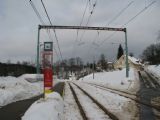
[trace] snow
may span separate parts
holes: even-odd
[[[139,84],[137,73],[133,68],[130,68],[129,74],[130,78],[126,78],[125,73],[126,73],[126,69],[119,70],[117,71],[107,72],[103,72],[95,73],[94,78],[93,80],[93,74],[88,75],[84,77],[77,81],[78,80],[72,80],[67,82],[73,82],[77,84],[86,91],[94,98],[99,101],[102,105],[115,115],[121,120],[132,120],[130,119],[138,120],[139,116],[138,111],[139,109],[134,101],[130,99],[116,94],[109,91],[104,90],[90,85],[85,83],[91,83],[100,85],[105,86],[109,88],[119,89],[129,93],[134,93],[134,94],[138,91],[139,87],[138,84]],[[81,91],[77,89],[77,87],[72,84],[71,84],[76,92],[77,96],[79,99],[84,109],[87,114],[87,117],[89,117],[89,119],[97,119],[101,120],[105,119],[107,120],[111,118],[109,118],[103,114],[102,114],[100,109],[95,106],[91,100],[84,95]],[[66,119],[64,120],[68,120],[72,119],[76,120],[80,120],[82,119],[80,115],[77,111],[77,106],[74,100],[73,101],[73,96],[69,87],[67,83],[65,87],[64,103],[65,107],[64,108],[64,115]],[[133,99],[137,96],[132,96]]]
[[[28,81],[34,83],[32,82],[43,81],[44,77],[43,79],[43,74],[24,74],[18,78],[23,79],[24,79]],[[59,82],[63,81],[61,79],[57,79],[56,76],[53,76],[53,86]]]
[[[74,99],[68,84],[66,83],[65,87],[64,102],[64,117],[65,115],[64,120],[83,120],[83,118],[82,118],[77,105]]]
[[[37,74],[39,75],[35,74],[24,74],[18,78],[24,79],[30,82],[42,81],[43,79],[43,74]]]
[[[54,85],[59,82],[64,82],[68,83],[73,81],[84,89],[96,99],[110,111],[116,115],[121,120],[127,120],[132,119],[136,120],[138,118],[137,109],[135,102],[127,98],[118,95],[87,84],[85,83],[92,83],[101,85],[106,86],[112,88],[123,90],[128,92],[131,88],[135,88],[137,85],[137,78],[136,73],[133,68],[130,68],[129,75],[131,77],[127,78],[125,77],[126,69],[116,71],[108,72],[103,72],[95,73],[95,79],[92,74],[86,76],[82,78],[78,81],[73,80],[75,76],[71,76],[69,80],[55,80]],[[26,112],[22,118],[22,120],[72,120],[70,119],[77,120],[83,120],[79,112],[77,104],[76,104],[71,91],[68,84],[66,84],[65,89],[64,101],[59,94],[55,92],[48,94],[45,99],[42,98],[32,104]],[[7,76],[9,77],[0,77],[0,106],[3,106],[9,103],[20,100],[25,99],[41,94],[43,91],[43,81],[36,81],[36,74],[26,74],[18,78],[14,77]],[[83,95],[83,93],[79,90],[72,83],[72,85],[76,92],[81,103],[88,115],[90,119],[99,119],[101,120],[106,119],[110,119],[109,117],[102,113],[100,109],[97,108],[90,99]],[[100,114],[94,114],[98,112]],[[43,76],[40,77],[43,78]]]
[[[7,104],[21,100],[28,99],[32,97],[38,96],[39,95],[43,93],[43,76],[44,75],[40,74],[38,76],[35,74],[25,74],[21,76],[17,78],[18,77],[13,77],[9,76],[5,77],[0,77],[0,107],[3,106],[7,105]],[[57,84],[59,82],[63,82],[63,80],[57,79],[53,81],[53,86]],[[38,78],[40,79],[37,79]]]
[[[43,87],[41,86],[43,86],[42,82],[31,83],[21,78],[18,78],[9,76],[7,77],[0,77],[0,106],[3,106],[8,104],[14,102],[21,100],[27,99],[32,97],[40,95],[43,91]]]
[[[104,113],[102,110],[100,110],[98,106],[94,103],[93,102],[89,97],[85,96],[83,92],[78,89],[76,89],[76,87],[72,84],[73,87],[79,100],[81,103],[81,104],[84,109],[84,111],[85,111],[88,118],[88,119],[95,120],[112,120],[109,118],[110,117],[105,114]],[[87,90],[88,92],[88,87]],[[91,89],[94,90],[96,89]]]
[[[160,77],[160,65],[150,65],[147,67],[147,71],[148,70],[153,73]]]
[[[129,120],[133,119],[136,120],[138,116],[137,117],[137,112],[138,108],[136,107],[136,103],[133,101],[129,99],[110,92],[105,90],[100,89],[93,86],[91,86],[82,82],[76,82],[76,84],[78,84],[80,86],[86,91],[93,97],[97,100],[111,112],[115,115],[121,120]],[[78,91],[75,89],[77,91],[78,95],[79,98],[80,96],[81,101],[84,102],[84,106],[87,109],[85,109],[91,116],[91,117],[94,116],[101,118],[100,120],[104,120],[102,119],[105,118],[106,119],[105,117],[101,117],[99,116],[102,114],[94,115],[98,111],[95,109],[89,109],[90,107],[89,103],[85,103],[87,101],[84,95],[83,97],[78,89]],[[94,114],[92,115],[90,114],[92,113]],[[93,119],[92,117],[91,119]]]
[[[140,63],[140,60],[134,57],[128,56],[128,60],[135,64],[139,65],[143,65]],[[116,62],[122,59],[124,61],[126,60],[124,60],[126,57],[126,55],[122,55],[119,59],[119,60],[116,61]]]
[[[135,64],[142,64],[138,62],[140,61],[138,59],[134,57],[128,56],[128,59],[134,63]]]
[[[27,111],[22,118],[22,120],[63,120],[63,100],[59,94],[55,92],[52,92],[54,93],[47,94],[45,99],[42,98],[31,105],[29,109]]]
[[[129,78],[126,78],[125,72],[126,74],[126,70],[124,67],[124,69],[116,71],[108,72],[103,72],[95,73],[94,76],[94,80],[93,78],[93,74],[88,75],[80,79],[80,81],[88,82],[97,84],[105,86],[112,88],[124,90],[128,90],[128,89],[133,87],[134,83],[136,82],[135,73],[133,68],[130,68],[129,74]]]

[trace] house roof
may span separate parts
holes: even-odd
[[[135,64],[140,65],[142,64],[139,62],[140,60],[134,57],[128,56],[128,60]],[[119,59],[119,60],[116,61],[116,62],[120,60],[121,59],[125,58],[126,55],[122,55]]]

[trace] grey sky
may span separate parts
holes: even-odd
[[[0,42],[0,62],[5,62],[9,59],[14,62],[19,61],[35,61],[36,55],[37,28],[40,22],[31,7],[28,0],[1,0],[0,3]],[[101,46],[96,49],[93,49],[92,41],[95,37],[97,33],[96,31],[86,31],[82,40],[85,44],[78,46],[77,45],[73,46],[76,38],[76,30],[57,30],[58,38],[63,57],[68,58],[78,56],[87,61],[91,60],[95,54],[96,58],[98,58],[102,52],[110,60],[114,60],[115,56],[116,57],[118,45],[108,44],[111,42],[124,42],[124,33],[119,33],[115,34],[111,39],[106,40]],[[154,4],[135,19],[131,23],[126,26],[128,30],[128,36],[129,52],[133,52],[136,57],[140,55],[146,46],[156,42],[160,28],[160,1],[156,0]],[[112,19],[116,16],[118,12],[124,8],[132,1],[134,1],[130,7],[112,23],[108,27],[119,27],[125,23],[134,16],[147,5],[151,3],[154,0],[98,0],[94,13],[89,23],[89,26],[104,26]],[[87,0],[43,0],[45,4],[52,21],[56,25],[79,25]],[[45,15],[44,11],[40,2],[40,0],[32,0],[37,8],[46,24],[49,24]],[[109,35],[113,32],[100,32],[99,38],[98,36],[95,42],[99,43],[105,39]],[[41,33],[41,42],[48,41],[48,37],[44,30]],[[83,24],[84,26],[89,15],[89,10],[87,10]],[[58,51],[57,46],[53,33],[51,33],[53,36],[55,46]],[[79,31],[79,39],[81,34],[84,31]],[[55,60],[57,60],[55,53],[54,55]],[[91,0],[92,4],[96,0]],[[92,46],[92,49],[88,48]]]

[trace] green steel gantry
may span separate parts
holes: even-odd
[[[129,69],[128,56],[128,52],[127,37],[127,29],[125,28],[119,28],[103,27],[97,27],[81,26],[60,26],[44,25],[38,25],[38,32],[37,47],[37,74],[41,73],[40,72],[39,56],[40,52],[39,54],[40,48],[39,49],[40,45],[40,30],[43,29],[76,29],[91,30],[100,30],[115,31],[121,31],[125,33],[125,50],[126,58],[125,56],[126,60],[125,59],[126,63],[125,61],[126,67],[126,77],[129,77]]]

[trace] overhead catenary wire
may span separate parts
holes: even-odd
[[[58,39],[57,34],[54,28],[53,30],[57,44],[60,55],[62,60],[63,60],[62,52],[61,51]],[[42,0],[41,1],[41,2],[46,14],[49,21],[50,25],[53,25],[50,18],[46,8],[45,5]]]
[[[45,25],[45,23],[42,18],[37,9],[32,1],[33,0],[31,0],[29,1],[31,6],[38,18],[42,25]],[[46,32],[47,33],[50,40],[53,41],[53,40],[51,36],[51,35],[47,29]],[[58,53],[55,47],[53,47],[54,50],[59,60],[60,60]]]
[[[126,6],[119,12],[115,15],[116,16],[112,18],[105,26],[108,26],[109,25],[119,18],[120,16],[121,15],[132,5],[134,1],[132,1],[128,3],[127,6]]]
[[[126,22],[122,27],[124,27],[124,26],[129,24],[131,22],[139,15],[142,13],[152,5],[157,1],[154,1],[152,2],[139,12],[133,17]]]
[[[80,24],[81,27],[82,24],[84,19],[84,15],[85,16],[88,5],[90,2],[90,0],[87,0],[87,2],[84,10]]]
[[[32,8],[36,14],[38,18],[42,24],[45,24],[42,18],[37,9],[32,1],[33,0],[31,0],[29,1]]]
[[[89,9],[90,11],[91,1],[89,0],[87,0],[87,2],[83,13],[82,18],[80,22],[80,25],[78,26],[81,26],[84,20],[84,18],[89,4]],[[75,50],[76,43],[78,40],[79,32],[79,28],[77,31],[75,42],[73,45],[72,55],[74,55],[76,52],[76,48]],[[77,44],[80,45],[82,44]]]
[[[127,6],[126,6],[120,10],[121,11],[117,13],[105,26],[107,26],[114,22],[116,20],[129,8],[134,2],[135,1],[132,1],[128,3]],[[97,31],[98,34],[96,34],[93,40],[92,45],[93,43],[97,44],[97,48],[99,45],[95,42],[100,35],[100,31]],[[115,33],[113,32],[108,38],[108,39],[112,37]],[[89,51],[88,54],[92,48],[92,47],[93,46],[89,47]]]
[[[55,47],[54,48],[54,43],[53,45],[53,49],[54,49],[57,56],[60,61],[60,59],[58,53]],[[51,41],[53,41],[53,38],[52,38],[50,33],[47,29],[48,36]]]
[[[88,25],[93,14],[95,10],[95,8],[97,4],[97,0],[95,0],[94,5],[93,3],[92,11],[91,9],[90,14],[85,25],[86,27]],[[85,32],[84,30],[80,37],[80,40],[78,41],[82,41],[82,39],[85,33]]]
[[[125,27],[127,25],[131,22],[137,17],[141,14],[151,6],[157,1],[154,1],[152,2],[144,8],[138,12],[135,16],[131,17],[126,23],[121,26],[121,27]],[[100,43],[100,45],[103,45],[104,42],[114,36],[117,32],[114,32],[111,34]]]
[[[82,18],[80,22],[80,27],[82,24],[84,19],[84,15],[85,16],[88,5],[90,2],[90,0],[87,0],[87,2],[83,13]],[[76,41],[77,41],[79,33],[79,30],[77,30]]]
[[[107,26],[114,22],[119,16],[120,18],[120,14],[121,16],[125,11],[125,10],[131,6],[132,5],[134,1],[132,1],[128,4],[126,4],[128,5],[119,12],[118,13],[118,14],[109,21],[105,26]]]

